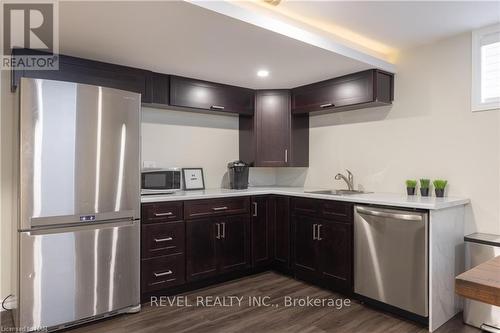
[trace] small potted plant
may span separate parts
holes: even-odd
[[[406,180],[406,184],[407,192],[408,195],[415,195],[416,188],[417,184],[417,181],[415,180]]]
[[[421,196],[429,196],[430,179],[420,179],[420,190]]]
[[[436,197],[444,197],[444,193],[447,182],[446,180],[436,179],[438,180],[434,180],[433,183],[435,190]]]

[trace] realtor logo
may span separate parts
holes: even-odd
[[[3,49],[1,69],[44,70],[42,69],[51,70],[58,69],[58,57],[53,54],[58,54],[57,13],[57,2],[46,1],[29,3],[18,1],[2,1],[2,16],[3,21],[2,46]],[[14,49],[29,49],[34,51],[27,52],[11,51]]]

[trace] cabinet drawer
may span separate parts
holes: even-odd
[[[242,214],[249,213],[249,197],[240,197],[236,198],[214,199],[190,201],[185,202],[184,209],[184,214],[186,218],[196,218],[210,216],[214,216],[238,214]]]
[[[292,201],[292,212],[303,213],[311,215],[318,215],[319,213],[319,207],[320,200],[315,199],[301,198],[293,198]]]
[[[167,255],[184,252],[185,244],[185,224],[182,222],[146,224],[142,226],[142,257],[143,259]]]
[[[344,202],[334,201],[323,201],[321,205],[320,211],[322,216],[327,219],[331,219],[337,221],[342,221],[352,223],[353,221],[353,204]]]
[[[142,223],[163,222],[183,220],[183,206],[182,202],[160,202],[158,203],[150,203],[142,204],[142,213],[141,211],[142,218]]]
[[[149,292],[162,289],[181,284],[185,282],[185,266],[184,253],[156,258],[142,260],[142,266],[141,270],[142,280],[142,292]]]

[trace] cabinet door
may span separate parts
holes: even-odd
[[[324,109],[334,109],[356,104],[374,102],[374,70],[364,71],[309,85],[300,87],[293,90],[292,107],[293,112],[297,113],[317,111]]]
[[[295,273],[298,278],[315,281],[317,279],[318,257],[318,242],[315,238],[315,227],[319,224],[318,219],[303,215],[294,215],[292,218],[294,230],[294,263]]]
[[[214,222],[219,224],[221,229],[220,238],[218,241],[218,245],[217,260],[219,264],[219,269],[220,273],[225,273],[247,268],[250,264],[250,234],[249,230],[250,218],[247,214],[217,218],[213,218]]]
[[[20,76],[43,79],[65,81],[113,88],[140,93],[142,96],[142,102],[150,100],[150,93],[146,87],[146,82],[150,72],[135,68],[108,63],[69,56],[59,55],[59,70],[26,70],[19,74],[13,78],[18,80]],[[17,55],[30,54],[38,55],[41,52],[34,50],[18,49],[13,53]],[[13,85],[18,85],[14,81]]]
[[[265,196],[263,197],[252,197],[252,218],[251,216],[252,263],[254,267],[258,266],[262,266],[270,263],[272,256],[272,243],[271,220],[272,218],[270,210],[271,203],[270,198]]]
[[[186,221],[186,243],[187,281],[193,281],[198,280],[215,275],[217,272],[217,260],[216,245],[217,230],[216,226],[212,220],[208,218],[202,219],[190,220]]]
[[[170,87],[170,104],[176,106],[181,107],[211,110],[223,112],[229,112],[247,114],[253,114],[253,102],[254,96],[252,90],[248,89],[225,85],[204,81],[182,77],[175,76],[171,76]]]
[[[151,73],[151,103],[159,105],[169,105],[169,93],[170,95],[169,87],[169,83],[170,79],[169,75],[158,73]]]
[[[282,196],[277,196],[274,200],[275,205],[274,224],[273,232],[274,234],[274,257],[275,265],[279,268],[285,269],[285,270],[290,268],[290,198]]]
[[[352,290],[352,224],[332,221],[320,220],[318,236],[320,247],[320,265],[319,270],[324,284],[335,289],[339,289],[347,291]]]
[[[262,167],[279,167],[288,166],[290,137],[290,120],[291,116],[290,105],[290,94],[288,90],[279,90],[275,91],[257,91],[256,96],[255,123],[256,141],[256,157],[255,166]]]

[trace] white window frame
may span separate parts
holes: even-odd
[[[471,106],[472,112],[500,109],[500,101],[488,102],[481,102],[481,53],[480,55],[481,47],[481,39],[486,35],[492,34],[500,31],[500,24],[497,24],[473,31],[472,32],[472,79]]]

